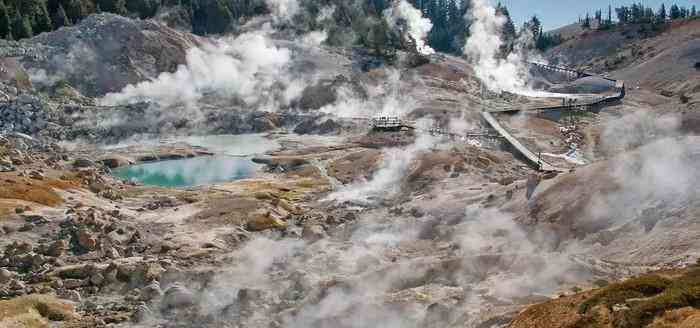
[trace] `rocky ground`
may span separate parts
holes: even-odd
[[[691,116],[674,114],[675,103],[644,88],[630,90],[628,99],[595,112],[553,117],[524,114],[498,114],[498,119],[530,148],[571,169],[569,173],[541,175],[514,155],[499,140],[432,137],[423,129],[436,126],[460,133],[484,130],[480,110],[560,104],[560,99],[484,93],[465,59],[437,54],[424,65],[368,68],[356,63],[370,60],[352,49],[298,49],[304,67],[315,67],[321,76],[302,91],[294,110],[262,111],[213,97],[202,100],[199,118],[170,115],[181,111],[149,102],[100,107],[93,95],[133,82],[129,77],[114,85],[61,83],[44,89],[22,74],[3,76],[0,92],[0,302],[0,326],[53,327],[373,327],[380,321],[384,327],[503,327],[577,326],[588,320],[625,320],[639,317],[610,314],[623,300],[600,299],[581,313],[572,311],[598,292],[590,289],[651,270],[688,270],[668,275],[653,292],[632,295],[636,298],[672,294],[672,278],[687,282],[697,274],[689,268],[698,258],[697,193],[698,138],[689,134],[695,127]],[[3,67],[27,71],[48,59],[37,58],[35,47],[66,53],[59,41],[86,37],[85,44],[101,47],[86,34],[93,29],[117,29],[114,35],[137,40],[121,50],[128,65],[120,67],[137,81],[171,69],[187,48],[204,41],[149,21],[135,21],[99,14],[76,26],[20,43],[5,44],[18,54],[13,61],[2,61]],[[278,146],[262,153],[249,154],[261,167],[252,178],[217,184],[182,188],[153,187],[116,179],[109,174],[111,169],[136,163],[221,154],[221,150],[189,143],[183,135],[238,134],[259,132]],[[391,132],[370,131],[364,114],[378,97],[383,107],[414,121],[417,128]],[[598,84],[587,81],[566,82],[541,73],[536,79],[543,87],[567,90]],[[685,304],[657,320],[694,322],[693,304]],[[174,58],[148,59],[150,38],[157,38]],[[431,126],[420,126],[426,117],[432,120]],[[549,301],[523,311],[528,304]]]

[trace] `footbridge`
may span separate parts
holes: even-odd
[[[538,63],[530,63],[530,64],[543,69],[564,73],[578,78],[590,76],[597,76],[608,81],[614,82],[615,93],[612,95],[604,96],[583,103],[565,102],[560,106],[552,106],[536,108],[527,110],[537,112],[556,110],[589,110],[595,107],[608,103],[622,100],[626,95],[624,81],[620,81],[586,72],[579,71],[563,67],[556,66]],[[520,141],[499,123],[493,115],[497,113],[520,112],[524,109],[510,108],[512,109],[501,109],[482,111],[481,115],[485,122],[501,136],[519,153],[531,163],[535,165],[538,170],[546,172],[559,172],[566,171],[543,160],[539,154],[536,154],[523,145]]]
[[[539,68],[545,70],[564,74],[568,76],[572,79],[576,79],[593,75],[586,72],[573,69],[566,67],[559,66],[536,62],[526,62],[532,67]]]
[[[481,115],[484,120],[518,152],[524,156],[529,162],[535,164],[537,169],[541,171],[549,172],[554,171],[561,172],[565,171],[545,161],[539,155],[532,152],[526,147],[516,138],[505,129],[495,118],[490,112],[481,112]]]
[[[575,99],[578,95],[568,94],[562,94],[562,105],[533,108],[506,108],[485,110],[479,114],[493,132],[488,131],[470,131],[462,133],[457,133],[437,127],[425,128],[418,127],[415,122],[404,120],[394,116],[383,116],[371,118],[365,117],[343,117],[343,119],[366,122],[368,121],[372,129],[378,131],[397,131],[405,129],[425,133],[447,137],[454,140],[483,139],[501,139],[506,141],[516,152],[520,154],[539,171],[546,172],[562,172],[567,171],[544,160],[539,154],[529,149],[507,130],[494,116],[500,113],[513,113],[517,112],[530,113],[537,113],[546,111],[587,110],[609,103],[621,100],[625,97],[625,86],[624,82],[597,75],[589,72],[580,71],[564,67],[538,63],[528,63],[542,69],[563,73],[578,78],[592,76],[596,76],[614,83],[614,93],[598,97],[579,98],[580,101],[565,101],[569,99]],[[318,116],[308,116],[308,118],[318,118]]]

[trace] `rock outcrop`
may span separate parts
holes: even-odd
[[[201,44],[202,40],[191,34],[177,31],[153,20],[135,20],[107,13],[96,15],[91,15],[76,26],[65,27],[53,32],[44,33],[31,39],[15,42],[0,42],[0,57],[17,57],[33,78],[35,82],[52,84],[61,80],[65,80],[86,96],[97,97],[110,92],[118,91],[126,86],[155,77],[162,72],[175,70],[177,66],[185,63],[187,50]]]

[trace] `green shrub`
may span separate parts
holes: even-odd
[[[583,314],[593,307],[599,304],[604,304],[609,307],[615,304],[623,303],[627,299],[653,296],[662,292],[671,285],[671,281],[656,275],[645,275],[622,282],[613,284],[603,289],[580,305],[579,312]]]
[[[600,288],[606,287],[610,284],[609,283],[607,280],[603,279],[598,279],[593,282],[594,285]]]

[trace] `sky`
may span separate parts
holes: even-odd
[[[665,2],[667,8],[674,3],[680,6],[685,6],[689,8],[694,4],[700,10],[700,0],[676,0],[672,1],[652,0],[541,0],[500,0],[508,8],[513,19],[518,27],[526,20],[535,15],[539,17],[543,23],[545,30],[549,30],[563,26],[577,21],[579,16],[585,17],[587,10],[592,16],[596,9],[603,9],[603,16],[607,15],[608,4],[613,6],[613,18],[615,18],[614,8],[640,2],[644,5],[657,9]],[[499,0],[490,0],[495,3]]]

